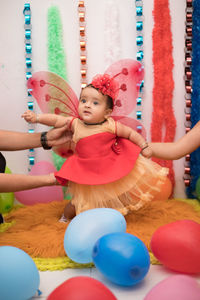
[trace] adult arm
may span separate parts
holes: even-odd
[[[28,133],[9,131],[4,130],[0,130],[0,151],[8,151],[23,150],[33,148],[41,147],[41,133]],[[62,126],[64,127],[49,130],[47,133],[47,142],[50,147],[54,146],[58,146],[70,140],[71,138],[72,133],[68,130],[68,125]]]
[[[168,143],[151,143],[149,144],[151,148],[153,153],[152,156],[162,159],[169,160],[175,160],[179,159],[188,154],[189,154],[195,150],[200,146],[200,120],[190,131],[177,141],[176,142]]]
[[[56,181],[54,174],[43,175],[31,176],[33,175],[15,174],[8,174],[0,173],[0,193],[7,192],[13,192],[25,190],[32,189],[45,186],[50,186],[55,185]]]

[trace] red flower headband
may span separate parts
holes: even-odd
[[[100,75],[102,74],[97,74],[93,79],[91,83],[92,85],[93,86],[102,92],[102,94],[110,96],[112,99],[113,101],[113,103],[116,98],[119,90],[119,86],[117,81],[113,80],[115,79],[109,76],[111,75],[106,74]]]

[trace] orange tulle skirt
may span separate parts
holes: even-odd
[[[105,207],[117,209],[119,211],[124,215],[128,214],[130,211],[137,210],[143,206],[146,202],[151,201],[156,194],[160,191],[162,185],[165,181],[168,173],[168,169],[162,167],[156,163],[140,155],[139,156],[132,170],[125,176],[113,182],[107,183],[106,184],[92,185],[80,184],[70,181],[68,186],[70,194],[72,195],[72,203],[75,207],[77,214],[89,209]]]

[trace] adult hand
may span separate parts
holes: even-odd
[[[65,125],[65,126],[58,128],[54,128],[48,131],[47,135],[47,139],[48,145],[54,147],[54,146],[58,146],[70,141],[72,138],[72,130],[71,132],[68,128],[68,124]]]

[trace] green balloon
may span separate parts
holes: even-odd
[[[0,213],[7,213],[12,209],[14,202],[14,193],[1,193],[0,196]]]
[[[0,213],[7,213],[12,209],[14,202],[14,193],[0,193]],[[6,166],[5,173],[10,174],[12,173],[10,169],[7,167]]]
[[[12,174],[11,170],[6,166],[5,173],[10,174]]]
[[[199,177],[196,183],[195,191],[198,199],[200,199],[200,179]]]

